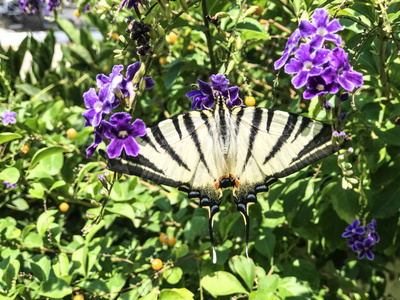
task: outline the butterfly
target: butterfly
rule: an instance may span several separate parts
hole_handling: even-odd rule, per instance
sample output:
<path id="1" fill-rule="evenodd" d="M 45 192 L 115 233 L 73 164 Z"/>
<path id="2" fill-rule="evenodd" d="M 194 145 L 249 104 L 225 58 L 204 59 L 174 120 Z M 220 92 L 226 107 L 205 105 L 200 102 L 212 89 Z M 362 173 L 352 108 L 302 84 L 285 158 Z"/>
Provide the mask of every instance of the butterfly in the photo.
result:
<path id="1" fill-rule="evenodd" d="M 159 184 L 175 187 L 188 194 L 188 198 L 198 198 L 200 206 L 209 210 L 209 231 L 214 263 L 216 262 L 216 253 L 214 247 L 212 226 L 214 217 L 218 211 L 224 189 L 231 189 L 238 210 L 244 217 L 246 236 L 246 252 L 248 256 L 249 224 L 249 205 L 256 203 L 258 193 L 267 192 L 270 186 L 280 178 L 287 176 L 339 150 L 344 146 L 332 141 L 332 127 L 319 121 L 295 114 L 277 110 L 255 107 L 227 107 L 224 97 L 218 96 L 214 109 L 188 112 L 163 121 L 147 129 L 146 135 L 135 138 L 140 148 L 139 154 L 135 157 L 124 154 L 120 157 L 108 161 L 107 168 L 115 172 L 139 176 Z"/>

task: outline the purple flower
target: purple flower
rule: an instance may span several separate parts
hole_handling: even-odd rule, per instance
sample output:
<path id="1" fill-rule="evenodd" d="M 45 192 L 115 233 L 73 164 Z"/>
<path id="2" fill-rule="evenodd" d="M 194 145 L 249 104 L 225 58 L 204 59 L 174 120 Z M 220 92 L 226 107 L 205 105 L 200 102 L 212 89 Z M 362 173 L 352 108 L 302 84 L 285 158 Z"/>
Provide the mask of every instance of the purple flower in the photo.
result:
<path id="1" fill-rule="evenodd" d="M 125 97 L 129 97 L 129 103 L 133 103 L 133 101 L 136 95 L 136 91 L 138 87 L 138 84 L 133 85 L 132 80 L 134 79 L 135 75 L 139 70 L 141 66 L 141 62 L 137 62 L 128 66 L 126 74 L 126 78 L 123 78 L 119 86 L 122 93 Z M 146 90 L 150 89 L 154 87 L 155 83 L 151 77 L 146 77 L 145 80 L 145 88 Z"/>
<path id="2" fill-rule="evenodd" d="M 364 234 L 365 230 L 363 227 L 359 227 L 360 223 L 361 222 L 357 219 L 355 219 L 352 224 L 349 225 L 345 230 L 346 230 L 342 235 L 342 237 L 348 238 L 346 237 L 351 237 L 356 234 L 360 235 Z"/>
<path id="3" fill-rule="evenodd" d="M 91 8 L 89 2 L 88 5 L 87 3 L 82 11 L 82 13 L 84 13 L 90 10 Z"/>
<path id="4" fill-rule="evenodd" d="M 374 254 L 372 253 L 373 247 L 375 244 L 373 240 L 369 238 L 365 238 L 364 240 L 360 242 L 356 242 L 356 246 L 355 246 L 357 250 L 361 250 L 358 255 L 358 258 L 361 259 L 366 255 L 369 260 L 373 260 L 374 258 Z"/>
<path id="5" fill-rule="evenodd" d="M 115 91 L 123 80 L 123 76 L 120 74 L 123 69 L 123 65 L 115 65 L 112 70 L 111 74 L 109 76 L 103 75 L 105 74 L 100 74 L 96 76 L 96 80 L 97 86 L 101 89 L 106 89 L 108 92 L 106 101 L 110 102 L 112 105 L 113 109 L 117 107 L 119 103 L 116 99 Z"/>
<path id="6" fill-rule="evenodd" d="M 366 225 L 366 231 L 375 243 L 378 243 L 380 239 L 379 235 L 377 233 L 377 223 L 375 219 L 372 219 L 370 223 Z"/>
<path id="7" fill-rule="evenodd" d="M 292 58 L 289 63 L 285 65 L 285 72 L 289 74 L 298 74 L 292 78 L 292 84 L 297 88 L 304 86 L 310 76 L 316 76 L 321 74 L 324 69 L 320 66 L 327 62 L 329 56 L 330 50 L 324 49 L 318 49 L 314 52 L 310 51 L 312 50 L 310 44 L 301 44 L 299 48 L 295 53 L 295 57 L 296 59 Z"/>
<path id="8" fill-rule="evenodd" d="M 335 19 L 329 22 L 329 14 L 327 10 L 323 9 L 316 9 L 312 16 L 312 24 L 307 20 L 302 20 L 299 25 L 299 28 L 301 36 L 306 38 L 311 36 L 311 41 L 310 43 L 313 48 L 321 48 L 325 40 L 331 41 L 339 46 L 342 44 L 342 40 L 339 35 L 335 34 L 336 32 L 344 29 L 344 27 L 340 26 L 339 21 Z"/>
<path id="9" fill-rule="evenodd" d="M 16 123 L 16 112 L 11 112 L 8 110 L 4 110 L 2 113 L 2 121 L 4 126 L 7 126 L 8 124 L 12 124 Z"/>
<path id="10" fill-rule="evenodd" d="M 364 239 L 363 235 L 355 234 L 349 238 L 348 242 L 348 246 L 351 247 L 354 252 L 357 252 L 358 250 L 357 246 L 356 245 L 357 242 L 362 242 Z"/>
<path id="11" fill-rule="evenodd" d="M 337 47 L 331 51 L 329 55 L 329 67 L 324 70 L 321 75 L 325 80 L 326 82 L 330 82 L 337 81 L 344 89 L 348 91 L 352 91 L 356 88 L 362 86 L 363 82 L 362 74 L 353 70 L 351 66 L 348 61 L 348 55 L 341 47 Z"/>
<path id="12" fill-rule="evenodd" d="M 56 10 L 57 8 L 61 6 L 61 1 L 59 0 L 48 0 L 48 4 L 46 8 L 47 13 L 48 12 L 52 12 Z"/>
<path id="13" fill-rule="evenodd" d="M 85 127 L 90 126 L 97 127 L 100 123 L 103 118 L 105 114 L 110 114 L 112 106 L 109 100 L 108 102 L 109 91 L 106 87 L 99 90 L 99 94 L 98 97 L 94 88 L 90 88 L 88 91 L 83 94 L 84 102 L 85 100 L 85 105 L 88 110 L 84 111 L 82 114 L 86 120 L 85 123 Z"/>
<path id="14" fill-rule="evenodd" d="M 130 122 L 132 118 L 129 114 L 121 112 L 122 113 L 116 113 L 110 117 L 110 122 L 104 121 L 104 119 L 101 123 L 104 129 L 104 134 L 106 138 L 112 139 L 111 143 L 108 145 L 106 150 L 109 157 L 112 159 L 121 155 L 123 149 L 127 155 L 132 156 L 137 156 L 139 151 L 139 146 L 133 137 L 144 136 L 146 133 L 145 123 L 141 120 L 137 118 L 131 125 Z"/>
<path id="15" fill-rule="evenodd" d="M 33 14 L 37 11 L 39 11 L 40 5 L 41 0 L 19 0 L 19 5 L 21 9 L 24 13 Z"/>
<path id="16" fill-rule="evenodd" d="M 216 97 L 216 92 L 218 92 L 227 99 L 227 106 L 230 108 L 242 105 L 242 102 L 239 97 L 239 87 L 235 86 L 231 87 L 228 87 L 230 82 L 225 75 L 221 74 L 217 74 L 210 77 L 211 85 L 199 79 L 198 80 L 199 86 L 199 90 L 193 90 L 187 93 L 186 96 L 193 99 L 192 108 L 193 110 L 198 109 L 210 109 L 214 105 Z"/>
<path id="17" fill-rule="evenodd" d="M 15 184 L 13 184 L 7 181 L 3 181 L 3 184 L 5 184 L 7 188 L 11 188 L 16 189 L 17 187 L 17 185 Z"/>
<path id="18" fill-rule="evenodd" d="M 94 128 L 94 141 L 92 145 L 88 147 L 86 151 L 86 155 L 87 157 L 91 157 L 94 153 L 98 146 L 102 141 L 102 136 L 103 130 L 101 126 L 99 126 Z"/>
<path id="19" fill-rule="evenodd" d="M 299 29 L 296 29 L 289 38 L 284 50 L 281 58 L 274 63 L 274 66 L 275 70 L 279 69 L 284 66 L 289 57 L 296 49 L 301 36 Z"/>
<path id="20" fill-rule="evenodd" d="M 332 82 L 328 84 L 326 84 L 325 80 L 320 76 L 312 76 L 314 77 L 309 77 L 307 83 L 307 89 L 304 91 L 303 96 L 304 99 L 311 99 L 316 96 L 320 96 L 324 95 L 328 93 L 333 94 L 337 93 L 339 89 L 339 85 L 335 82 Z"/>
<path id="21" fill-rule="evenodd" d="M 141 5 L 143 8 L 143 5 L 148 6 L 149 4 L 148 0 L 124 0 L 121 5 L 120 8 L 121 10 L 126 4 L 127 6 L 127 8 L 130 9 L 134 8 L 137 15 L 140 17 L 139 5 Z"/>

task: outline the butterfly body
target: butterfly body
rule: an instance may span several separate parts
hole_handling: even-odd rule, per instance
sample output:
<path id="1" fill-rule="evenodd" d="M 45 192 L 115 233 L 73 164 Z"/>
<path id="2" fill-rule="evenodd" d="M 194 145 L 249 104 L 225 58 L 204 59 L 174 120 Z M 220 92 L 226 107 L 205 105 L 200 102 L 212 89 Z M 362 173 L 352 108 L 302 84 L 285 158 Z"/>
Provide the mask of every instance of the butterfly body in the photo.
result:
<path id="1" fill-rule="evenodd" d="M 249 205 L 256 203 L 258 193 L 268 191 L 269 186 L 279 178 L 287 176 L 318 160 L 338 151 L 342 146 L 331 143 L 332 133 L 331 126 L 318 121 L 287 112 L 255 107 L 240 107 L 228 108 L 223 97 L 218 97 L 215 109 L 189 112 L 164 121 L 148 129 L 145 136 L 136 138 L 140 148 L 139 155 L 134 157 L 124 155 L 120 158 L 109 160 L 108 167 L 112 171 L 139 176 L 157 183 L 176 187 L 187 193 L 189 198 L 196 198 L 200 200 L 200 206 L 209 209 L 209 223 L 211 243 L 213 244 L 212 233 L 213 216 L 218 212 L 223 189 L 232 189 L 235 202 L 238 210 L 244 217 L 246 229 L 246 246 L 248 241 L 249 221 L 248 212 Z"/>

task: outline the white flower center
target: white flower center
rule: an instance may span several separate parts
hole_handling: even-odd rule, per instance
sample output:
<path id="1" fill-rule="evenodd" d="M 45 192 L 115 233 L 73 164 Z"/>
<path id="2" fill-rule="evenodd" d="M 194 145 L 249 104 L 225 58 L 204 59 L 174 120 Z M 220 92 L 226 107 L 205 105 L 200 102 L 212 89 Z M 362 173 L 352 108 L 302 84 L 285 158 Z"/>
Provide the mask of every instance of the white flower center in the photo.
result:
<path id="1" fill-rule="evenodd" d="M 316 33 L 321 36 L 325 36 L 328 32 L 326 28 L 324 27 L 320 27 L 318 28 Z"/>
<path id="2" fill-rule="evenodd" d="M 303 69 L 306 70 L 311 70 L 311 69 L 313 66 L 312 62 L 309 61 L 305 61 L 303 65 Z"/>
<path id="3" fill-rule="evenodd" d="M 118 133 L 118 137 L 122 138 L 126 138 L 128 136 L 128 132 L 125 130 L 120 131 Z"/>
<path id="4" fill-rule="evenodd" d="M 325 88 L 323 84 L 317 84 L 316 89 L 319 91 L 324 91 Z M 354 232 L 355 232 L 354 228 L 353 231 Z"/>
<path id="5" fill-rule="evenodd" d="M 100 112 L 101 111 L 103 107 L 103 103 L 99 101 L 94 104 L 94 108 L 96 112 Z"/>

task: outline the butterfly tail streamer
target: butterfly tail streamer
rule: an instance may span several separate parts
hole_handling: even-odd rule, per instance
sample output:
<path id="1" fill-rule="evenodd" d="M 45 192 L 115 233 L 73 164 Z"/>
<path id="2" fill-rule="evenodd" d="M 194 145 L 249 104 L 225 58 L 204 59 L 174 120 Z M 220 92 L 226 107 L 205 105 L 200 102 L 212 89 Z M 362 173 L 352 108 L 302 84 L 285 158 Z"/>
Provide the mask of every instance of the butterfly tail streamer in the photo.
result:
<path id="1" fill-rule="evenodd" d="M 246 255 L 249 260 L 248 250 L 249 234 L 249 217 L 247 209 L 247 205 L 244 203 L 239 203 L 241 202 L 237 203 L 237 208 L 238 210 L 242 215 L 244 219 L 245 226 L 246 244 Z"/>

